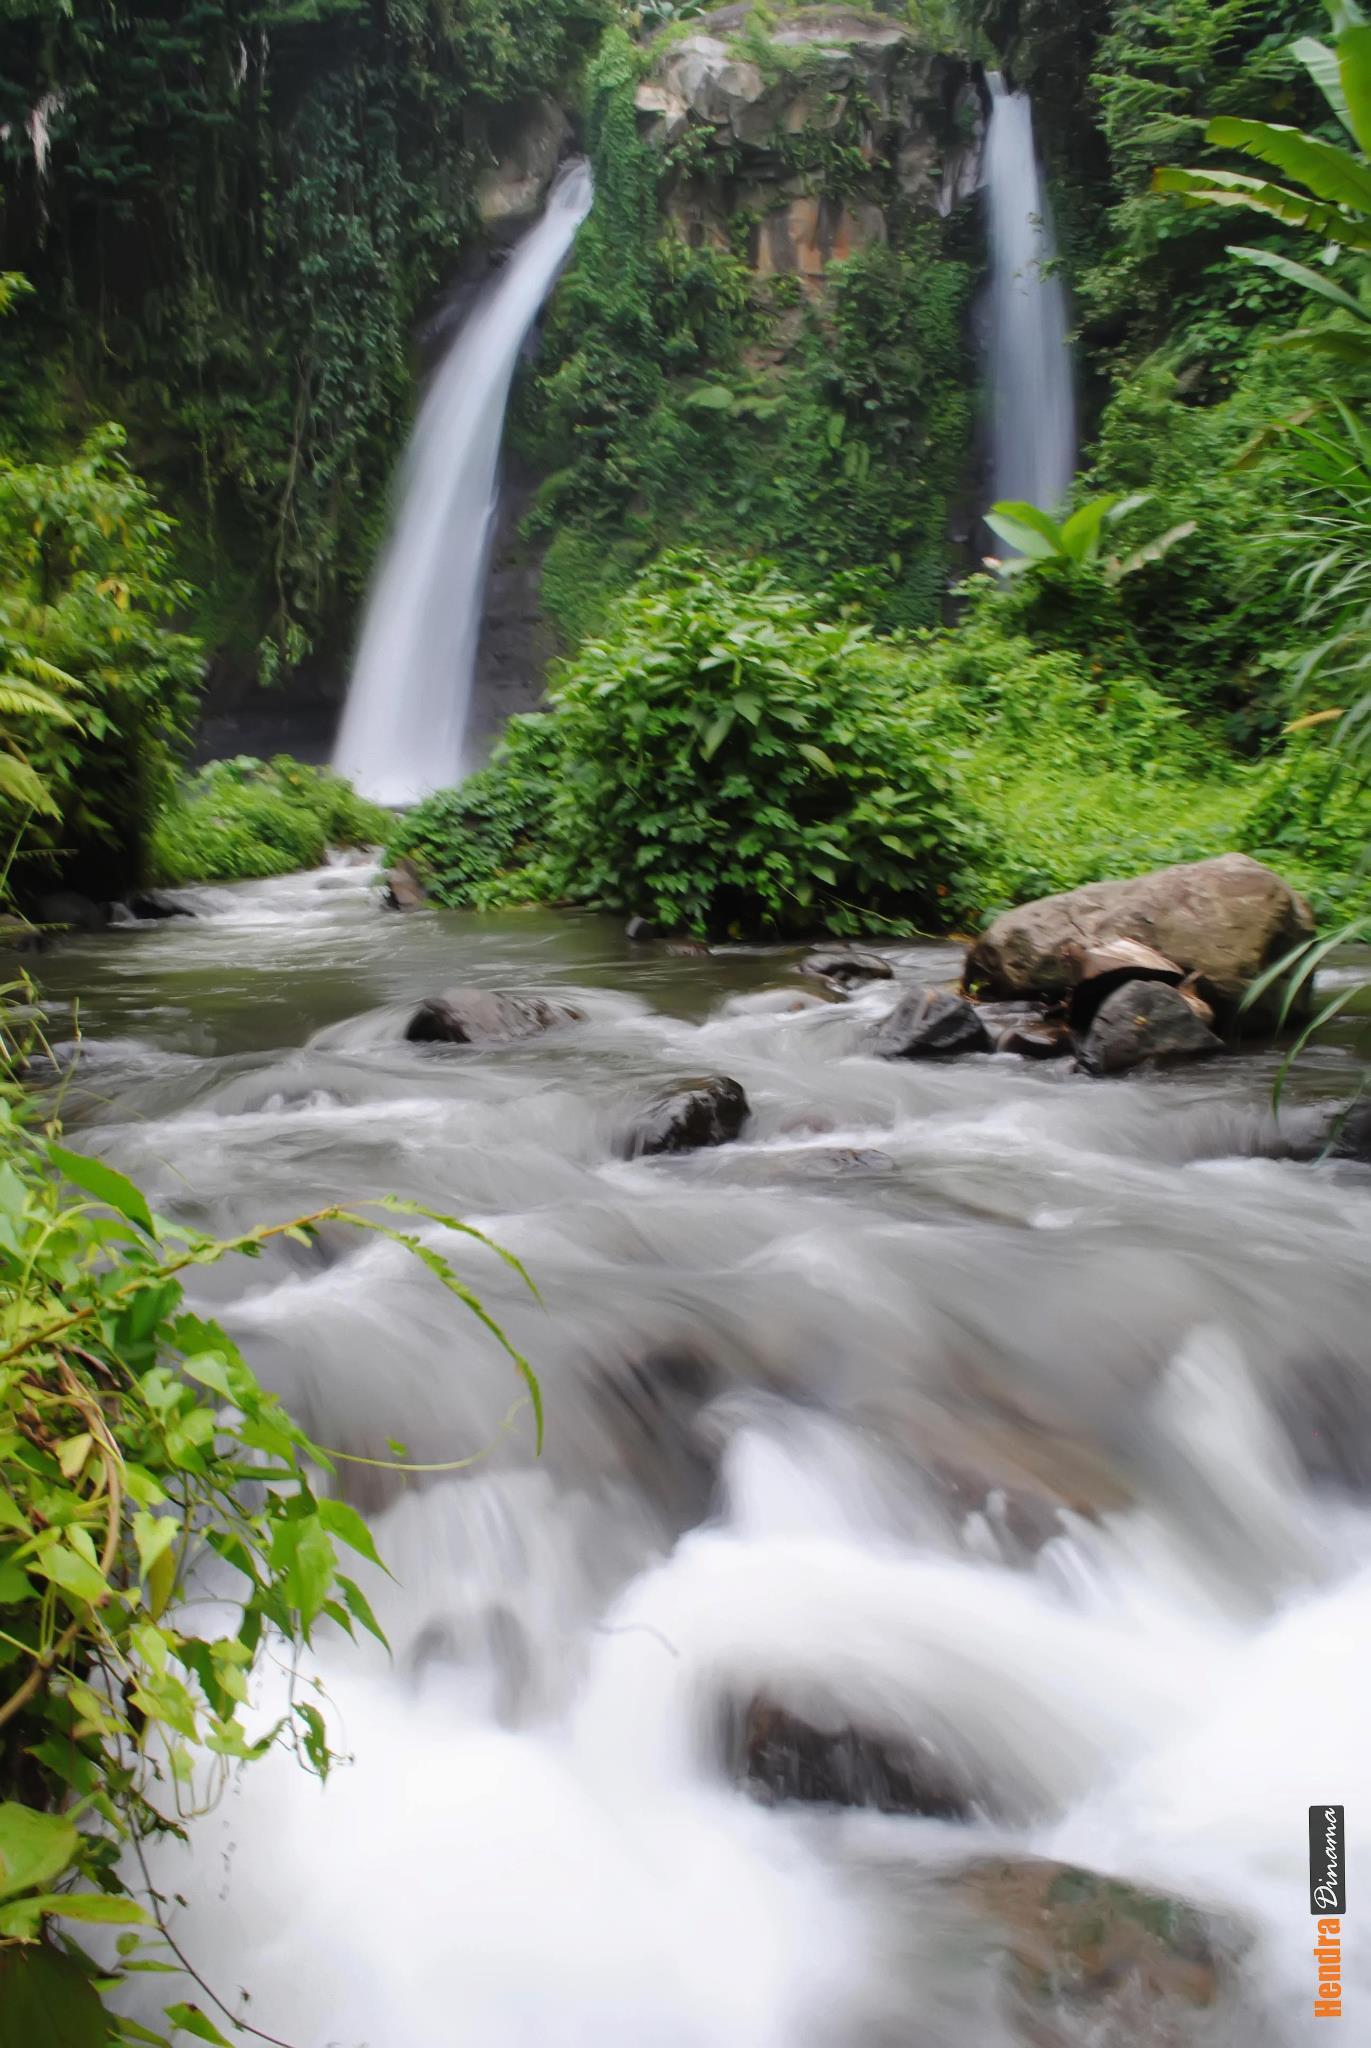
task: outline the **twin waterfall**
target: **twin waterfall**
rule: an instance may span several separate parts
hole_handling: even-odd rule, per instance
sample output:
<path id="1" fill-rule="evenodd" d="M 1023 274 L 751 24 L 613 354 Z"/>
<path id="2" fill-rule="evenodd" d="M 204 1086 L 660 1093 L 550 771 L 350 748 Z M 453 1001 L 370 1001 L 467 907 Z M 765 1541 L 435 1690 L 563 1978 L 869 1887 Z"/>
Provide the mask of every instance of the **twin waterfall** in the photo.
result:
<path id="1" fill-rule="evenodd" d="M 400 807 L 461 780 L 469 768 L 465 744 L 496 498 L 501 437 L 509 390 L 522 344 L 567 257 L 593 197 L 589 169 L 580 162 L 562 172 L 543 217 L 518 246 L 493 291 L 463 328 L 422 406 L 399 478 L 396 518 L 369 601 L 335 758 L 338 770 L 376 801 Z M 991 496 L 1060 509 L 1075 471 L 1076 427 L 1065 290 L 1055 272 L 1045 196 L 1035 153 L 1030 99 L 990 73 L 992 104 L 983 171 L 988 207 L 991 272 L 987 367 L 991 409 Z"/>
<path id="2" fill-rule="evenodd" d="M 991 265 L 988 376 L 991 410 L 991 499 L 1027 501 L 1054 515 L 1060 511 L 1075 473 L 1076 425 L 1066 294 L 1056 270 L 1046 199 L 1035 151 L 1031 101 L 1026 94 L 1009 92 L 998 73 L 988 75 L 993 104 L 986 140 L 983 176 L 987 199 Z"/>
<path id="3" fill-rule="evenodd" d="M 463 327 L 422 406 L 400 474 L 394 526 L 370 597 L 335 757 L 337 770 L 377 802 L 399 806 L 461 781 L 468 768 L 464 747 L 496 500 L 500 448 L 508 394 L 522 344 L 569 253 L 593 197 L 589 169 L 579 162 L 562 173 L 542 218 L 514 251 L 493 291 Z"/>

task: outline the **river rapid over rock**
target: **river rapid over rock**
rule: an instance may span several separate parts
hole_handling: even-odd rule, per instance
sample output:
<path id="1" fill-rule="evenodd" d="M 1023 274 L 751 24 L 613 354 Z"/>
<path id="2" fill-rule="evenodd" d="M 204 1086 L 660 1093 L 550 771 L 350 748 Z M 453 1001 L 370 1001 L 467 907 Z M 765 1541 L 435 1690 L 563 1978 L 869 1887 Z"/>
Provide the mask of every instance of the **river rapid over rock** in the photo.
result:
<path id="1" fill-rule="evenodd" d="M 1140 2048 L 1282 2048 L 1316 2038 L 1306 1807 L 1346 1805 L 1350 1912 L 1343 1978 L 1349 2042 L 1371 2010 L 1371 1753 L 1365 1720 L 1371 1688 L 1371 1171 L 1261 1156 L 1275 1055 L 1245 1053 L 1171 1075 L 1111 1081 L 998 1055 L 917 1064 L 872 1056 L 872 1029 L 911 985 L 956 979 L 950 947 L 881 945 L 896 973 L 830 1003 L 794 972 L 795 952 L 675 957 L 591 916 L 384 914 L 365 862 L 277 882 L 187 894 L 197 918 L 77 939 L 42 964 L 54 1040 L 84 1035 L 65 1103 L 74 1139 L 138 1177 L 158 1208 L 218 1231 L 392 1192 L 468 1220 L 525 1264 L 539 1298 L 488 1250 L 430 1231 L 539 1373 L 548 1417 L 541 1459 L 508 1357 L 415 1260 L 394 1245 L 338 1230 L 206 1273 L 195 1289 L 319 1440 L 368 1463 L 343 1468 L 395 1577 L 364 1580 L 394 1653 L 321 1639 L 316 1660 L 342 1765 L 323 1789 L 284 1754 L 252 1769 L 153 1866 L 181 1945 L 225 2001 L 292 2048 Z M 1053 1979 L 1033 1997 L 967 1868 L 1043 1856 L 1194 1903 L 1212 1931 L 1202 1990 Z M 759 1700 L 813 1729 L 926 1760 L 949 1795 L 912 1814 L 791 1797 L 742 1777 L 726 1731 Z M 540 996 L 577 1020 L 505 1046 L 406 1043 L 416 1005 L 454 985 Z M 739 1082 L 751 1111 L 738 1139 L 697 1152 L 635 1157 L 625 1134 L 663 1091 L 708 1074 Z M 1324 1097 L 1355 1093 L 1367 1015 L 1311 1055 L 1300 1086 Z M 401 1480 L 381 1470 L 397 1441 L 416 1465 L 472 1464 Z M 1365 979 L 1364 955 L 1329 971 Z"/>

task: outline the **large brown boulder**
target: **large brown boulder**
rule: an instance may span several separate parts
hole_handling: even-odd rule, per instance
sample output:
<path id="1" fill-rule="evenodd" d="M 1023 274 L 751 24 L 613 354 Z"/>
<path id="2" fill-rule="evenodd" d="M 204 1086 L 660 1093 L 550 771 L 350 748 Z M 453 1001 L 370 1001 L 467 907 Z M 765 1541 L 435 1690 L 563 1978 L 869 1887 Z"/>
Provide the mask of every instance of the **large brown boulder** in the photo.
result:
<path id="1" fill-rule="evenodd" d="M 1314 920 L 1307 904 L 1277 874 L 1245 854 L 1231 853 L 1207 861 L 1171 867 L 1129 880 L 1101 882 L 1027 904 L 999 916 L 969 951 L 965 970 L 968 985 L 989 997 L 1068 996 L 1082 978 L 1090 952 L 1116 939 L 1131 939 L 1154 949 L 1190 977 L 1224 1022 L 1233 1020 L 1245 991 L 1261 972 L 1314 933 Z M 1269 1016 L 1280 998 L 1274 994 L 1257 1007 Z"/>
<path id="2" fill-rule="evenodd" d="M 407 1042 L 482 1046 L 506 1044 L 535 1037 L 559 1026 L 582 1021 L 583 1013 L 570 1005 L 536 996 L 470 988 L 455 988 L 425 1000 L 410 1019 L 405 1032 Z"/>

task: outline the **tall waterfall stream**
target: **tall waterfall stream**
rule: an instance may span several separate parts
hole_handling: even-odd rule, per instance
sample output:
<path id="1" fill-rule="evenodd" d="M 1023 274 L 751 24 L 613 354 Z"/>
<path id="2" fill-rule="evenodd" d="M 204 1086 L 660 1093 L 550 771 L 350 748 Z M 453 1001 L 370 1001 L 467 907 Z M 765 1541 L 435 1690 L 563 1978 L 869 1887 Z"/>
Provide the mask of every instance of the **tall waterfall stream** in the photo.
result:
<path id="1" fill-rule="evenodd" d="M 519 353 L 591 205 L 592 187 L 588 166 L 576 162 L 561 172 L 542 219 L 525 235 L 483 303 L 459 332 L 422 407 L 399 477 L 394 525 L 370 595 L 336 751 L 337 769 L 374 800 L 398 806 L 460 781 L 468 769 L 465 742 L 497 493 L 497 475 L 506 404 Z"/>
<path id="2" fill-rule="evenodd" d="M 1077 432 L 1066 295 L 1057 267 L 1046 193 L 1038 164 L 1031 101 L 1026 93 L 1009 91 L 998 73 L 989 74 L 992 102 L 982 163 L 987 202 L 991 271 L 987 374 L 991 408 L 992 499 L 1027 501 L 1054 515 L 1061 510 L 1075 471 Z"/>
<path id="3" fill-rule="evenodd" d="M 807 998 L 786 954 L 733 950 L 694 960 L 628 946 L 617 927 L 588 916 L 383 914 L 365 862 L 193 896 L 199 918 L 74 941 L 44 966 L 56 1010 L 78 998 L 84 1043 L 66 1105 L 79 1141 L 140 1177 L 159 1208 L 221 1229 L 393 1191 L 471 1220 L 526 1263 L 541 1299 L 471 1243 L 434 1233 L 540 1372 L 548 1413 L 541 1461 L 507 1360 L 418 1263 L 387 1243 L 339 1234 L 200 1275 L 196 1303 L 210 1306 L 319 1440 L 360 1456 L 471 1465 L 402 1484 L 353 1467 L 393 1579 L 365 1577 L 394 1654 L 323 1638 L 316 1654 L 336 1744 L 352 1757 L 323 1788 L 284 1755 L 247 1770 L 154 1868 L 181 1945 L 222 1997 L 292 2048 L 996 2048 L 1023 2041 L 1283 2048 L 1319 2036 L 1312 2012 L 1305 1807 L 1331 1799 L 1347 1806 L 1352 1913 L 1371 1895 L 1371 1359 L 1367 1297 L 1371 1174 L 1253 1157 L 1273 1061 L 1255 1054 L 1153 1080 L 1103 1082 L 995 1056 L 926 1066 L 871 1058 L 862 1040 L 906 979 L 949 978 L 950 948 L 889 947 L 897 977 L 838 1004 Z M 956 1877 L 971 1862 L 1035 1853 L 1194 1899 L 1236 1933 L 1222 1997 L 1178 2034 L 1159 2005 L 1112 2034 L 1064 2006 L 1022 2033 L 996 1952 L 960 1913 Z M 969 1805 L 959 1820 L 755 1799 L 727 1760 L 728 1725 L 758 1695 L 822 1728 L 850 1725 L 941 1758 Z M 419 998 L 457 982 L 570 996 L 585 1021 L 523 1044 L 486 1050 L 408 1045 L 403 1024 Z M 687 1157 L 626 1161 L 618 1142 L 637 1104 L 670 1078 L 717 1070 L 743 1083 L 755 1113 L 740 1143 Z M 1047 1478 L 1068 1506 L 1027 1508 L 1014 1478 L 963 1499 L 946 1470 L 991 1460 Z M 1315 1053 L 1310 1085 L 1349 1093 L 1358 1068 L 1346 1042 Z M 1348 2014 L 1371 2012 L 1371 1946 L 1361 1939 L 1344 1964 Z M 259 1705 L 265 1722 L 287 1686 L 272 1672 Z M 173 1993 L 147 1978 L 146 2019 Z"/>

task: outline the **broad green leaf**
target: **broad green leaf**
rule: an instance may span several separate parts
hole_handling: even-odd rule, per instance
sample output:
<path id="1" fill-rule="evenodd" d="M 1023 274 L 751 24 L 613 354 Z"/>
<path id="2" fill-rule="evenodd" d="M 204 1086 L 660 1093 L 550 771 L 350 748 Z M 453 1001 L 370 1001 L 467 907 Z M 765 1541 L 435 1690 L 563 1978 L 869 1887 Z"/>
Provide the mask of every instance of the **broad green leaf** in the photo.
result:
<path id="1" fill-rule="evenodd" d="M 1359 301 L 1325 274 L 1288 258 L 1278 252 L 1236 245 L 1229 250 L 1231 254 L 1251 264 L 1271 271 L 1353 314 L 1362 321 L 1371 321 L 1371 316 Z"/>
<path id="2" fill-rule="evenodd" d="M 157 1515 L 145 1510 L 139 1510 L 133 1518 L 133 1531 L 142 1575 L 147 1579 L 158 1560 L 168 1553 L 177 1539 L 181 1525 L 174 1515 Z"/>
<path id="3" fill-rule="evenodd" d="M 821 748 L 801 741 L 795 750 L 804 758 L 827 775 L 836 775 L 838 771 L 830 756 Z"/>
<path id="4" fill-rule="evenodd" d="M 71 1151 L 55 1143 L 48 1145 L 48 1156 L 64 1177 L 96 1199 L 117 1211 L 155 1240 L 156 1232 L 151 1213 L 144 1195 L 128 1178 L 103 1162 Z"/>
<path id="5" fill-rule="evenodd" d="M 0 1949 L 0 2041 L 14 2048 L 106 2048 L 110 2038 L 110 2019 L 87 1974 L 74 1959 L 43 1943 L 23 1948 Z"/>
<path id="6" fill-rule="evenodd" d="M 1106 517 L 1118 500 L 1112 496 L 1101 496 L 1089 500 L 1070 515 L 1062 525 L 1060 531 L 1062 551 L 1075 563 L 1082 564 L 1093 558 L 1098 551 L 1101 531 Z"/>
<path id="7" fill-rule="evenodd" d="M 1210 121 L 1205 138 L 1217 147 L 1231 148 L 1272 166 L 1305 185 L 1315 198 L 1336 206 L 1345 206 L 1364 214 L 1371 213 L 1371 170 L 1359 163 L 1346 148 L 1311 137 L 1292 127 L 1225 116 Z"/>
<path id="8" fill-rule="evenodd" d="M 80 1921 L 91 1924 L 151 1924 L 150 1916 L 144 1907 L 131 1897 L 117 1894 L 84 1893 L 60 1894 L 39 1895 L 34 1902 L 44 1914 L 57 1918 Z"/>
<path id="9" fill-rule="evenodd" d="M 1338 36 L 1336 45 L 1340 77 L 1347 109 L 1348 122 L 1363 154 L 1371 155 L 1371 26 L 1361 23 L 1345 27 Z"/>
<path id="10" fill-rule="evenodd" d="M 340 1573 L 337 1582 L 346 1610 L 385 1647 L 389 1649 L 388 1640 L 376 1619 L 369 1603 L 359 1587 L 350 1579 Z"/>
<path id="11" fill-rule="evenodd" d="M 1292 47 L 1293 53 L 1302 63 L 1349 134 L 1355 137 L 1347 102 L 1343 89 L 1337 53 L 1326 44 L 1312 38 L 1301 38 Z"/>
<path id="12" fill-rule="evenodd" d="M 198 2007 L 190 2004 L 180 2003 L 166 2007 L 166 2016 L 172 2026 L 200 2040 L 213 2044 L 213 2048 L 233 2048 L 226 2038 Z"/>
<path id="13" fill-rule="evenodd" d="M 103 1601 L 109 1591 L 108 1583 L 96 1564 L 63 1542 L 57 1541 L 45 1545 L 29 1564 L 28 1569 L 34 1574 L 47 1578 L 78 1601 L 93 1604 Z"/>
<path id="14" fill-rule="evenodd" d="M 986 525 L 1009 546 L 1032 559 L 1047 560 L 1060 557 L 1064 553 L 1060 528 L 1052 518 L 1035 506 L 1021 501 L 1009 501 L 996 504 L 986 516 Z"/>
<path id="15" fill-rule="evenodd" d="M 358 1511 L 347 1503 L 333 1498 L 320 1500 L 318 1513 L 323 1526 L 333 1535 L 379 1568 L 384 1569 L 370 1529 Z"/>
<path id="16" fill-rule="evenodd" d="M 41 1812 L 11 1800 L 0 1805 L 0 1898 L 7 1898 L 45 1884 L 60 1874 L 73 1861 L 81 1841 L 76 1826 L 63 1816 Z"/>
<path id="17" fill-rule="evenodd" d="M 713 759 L 734 725 L 736 718 L 736 712 L 733 706 L 729 704 L 715 719 L 705 735 L 701 748 L 702 758 L 707 761 Z"/>
<path id="18" fill-rule="evenodd" d="M 1212 205 L 1247 208 L 1320 236 L 1323 240 L 1371 254 L 1371 224 L 1302 194 L 1244 174 L 1211 169 L 1203 170 L 1164 167 L 1154 173 L 1153 190 L 1181 195 L 1189 206 Z"/>

